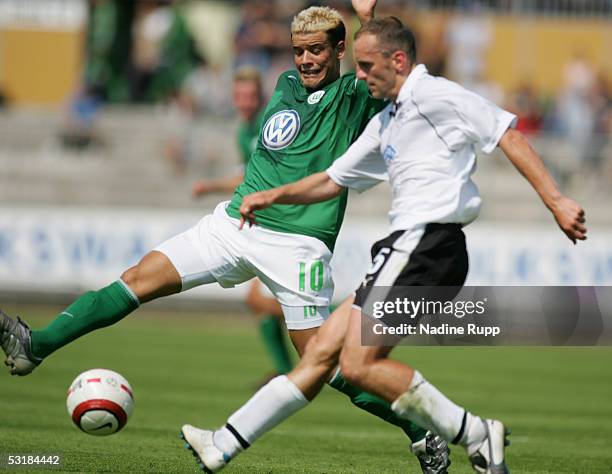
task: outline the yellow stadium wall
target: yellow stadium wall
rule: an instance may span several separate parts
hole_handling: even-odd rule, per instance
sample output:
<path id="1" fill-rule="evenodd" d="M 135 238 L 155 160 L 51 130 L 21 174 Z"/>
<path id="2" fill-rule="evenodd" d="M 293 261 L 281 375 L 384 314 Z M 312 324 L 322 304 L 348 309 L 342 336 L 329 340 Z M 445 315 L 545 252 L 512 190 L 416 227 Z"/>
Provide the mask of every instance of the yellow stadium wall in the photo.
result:
<path id="1" fill-rule="evenodd" d="M 17 105 L 55 105 L 64 101 L 77 85 L 80 71 L 81 57 L 81 34 L 76 31 L 48 31 L 17 29 L 0 30 L 0 82 L 11 103 Z"/>
<path id="2" fill-rule="evenodd" d="M 487 53 L 487 78 L 496 82 L 507 91 L 514 90 L 521 82 L 528 81 L 542 91 L 556 92 L 563 86 L 563 67 L 578 52 L 587 57 L 597 69 L 612 77 L 612 54 L 609 50 L 612 45 L 612 22 L 608 21 L 571 19 L 549 19 L 542 17 L 511 17 L 497 16 L 492 18 L 493 32 L 493 41 Z M 41 104 L 52 105 L 61 103 L 77 86 L 81 65 L 81 33 L 77 31 L 51 31 L 16 29 L 0 29 L 0 84 L 13 104 Z M 419 16 L 417 24 L 428 25 L 428 19 L 444 22 L 448 15 L 434 14 Z"/>
<path id="3" fill-rule="evenodd" d="M 497 17 L 493 23 L 494 38 L 487 55 L 487 78 L 496 82 L 507 91 L 513 90 L 522 82 L 528 81 L 541 91 L 556 92 L 562 88 L 564 66 L 578 53 L 585 57 L 597 70 L 612 78 L 612 22 L 593 20 L 574 20 L 520 17 Z"/>

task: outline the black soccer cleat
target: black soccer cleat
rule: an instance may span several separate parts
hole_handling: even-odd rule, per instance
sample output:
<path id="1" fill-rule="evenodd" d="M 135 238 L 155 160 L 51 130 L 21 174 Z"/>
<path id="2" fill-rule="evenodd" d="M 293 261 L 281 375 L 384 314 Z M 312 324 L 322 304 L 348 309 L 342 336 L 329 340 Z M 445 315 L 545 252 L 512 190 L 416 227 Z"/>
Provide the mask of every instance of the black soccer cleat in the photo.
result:
<path id="1" fill-rule="evenodd" d="M 451 463 L 450 456 L 450 450 L 446 441 L 437 435 L 428 431 L 426 437 L 412 445 L 411 450 L 415 455 L 420 463 L 421 469 L 424 474 L 447 474 L 447 470 Z"/>
<path id="2" fill-rule="evenodd" d="M 21 376 L 29 374 L 44 360 L 34 356 L 31 351 L 31 331 L 28 325 L 17 316 L 16 321 L 0 310 L 0 345 L 6 355 L 5 364 L 8 367 L 11 374 Z"/>

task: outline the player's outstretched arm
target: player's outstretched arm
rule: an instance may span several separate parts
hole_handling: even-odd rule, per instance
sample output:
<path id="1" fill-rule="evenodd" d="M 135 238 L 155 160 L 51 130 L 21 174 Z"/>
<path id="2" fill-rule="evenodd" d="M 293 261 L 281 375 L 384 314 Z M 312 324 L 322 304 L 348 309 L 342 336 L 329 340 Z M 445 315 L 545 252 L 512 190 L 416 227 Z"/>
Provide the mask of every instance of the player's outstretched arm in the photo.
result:
<path id="1" fill-rule="evenodd" d="M 554 180 L 547 170 L 539 156 L 521 132 L 508 128 L 498 145 L 513 164 L 526 178 L 539 195 L 546 206 L 552 213 L 560 228 L 574 244 L 579 240 L 586 240 L 585 212 L 577 202 L 561 194 Z"/>
<path id="2" fill-rule="evenodd" d="M 325 201 L 337 196 L 345 189 L 334 182 L 326 172 L 319 172 L 295 182 L 276 188 L 251 194 L 244 197 L 241 205 L 239 211 L 241 215 L 241 223 L 240 228 L 242 228 L 245 222 L 255 223 L 256 219 L 254 212 L 260 210 L 267 208 L 274 204 L 307 204 Z"/>
<path id="3" fill-rule="evenodd" d="M 211 180 L 199 180 L 195 182 L 192 188 L 192 196 L 196 198 L 212 193 L 230 193 L 234 191 L 236 187 L 242 183 L 244 176 L 242 172 L 233 176 Z"/>
<path id="4" fill-rule="evenodd" d="M 369 21 L 374 18 L 374 11 L 378 0 L 352 0 L 352 5 L 359 19 L 361 24 L 363 25 Z"/>

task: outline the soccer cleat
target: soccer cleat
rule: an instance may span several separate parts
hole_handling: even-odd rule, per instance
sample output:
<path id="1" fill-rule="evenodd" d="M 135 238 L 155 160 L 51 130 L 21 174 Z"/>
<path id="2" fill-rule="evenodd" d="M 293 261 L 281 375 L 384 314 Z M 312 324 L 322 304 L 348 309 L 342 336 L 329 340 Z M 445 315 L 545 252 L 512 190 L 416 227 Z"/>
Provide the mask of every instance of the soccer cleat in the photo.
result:
<path id="1" fill-rule="evenodd" d="M 432 432 L 427 432 L 426 437 L 419 441 L 412 444 L 411 449 L 412 453 L 416 456 L 420 464 L 423 474 L 447 474 L 447 470 L 451 463 L 450 458 L 450 450 L 447 442 Z"/>
<path id="2" fill-rule="evenodd" d="M 191 451 L 201 469 L 207 473 L 215 473 L 224 468 L 231 459 L 220 450 L 216 446 L 213 441 L 213 431 L 199 429 L 190 425 L 183 425 L 180 436 L 185 442 L 185 447 Z"/>
<path id="3" fill-rule="evenodd" d="M 6 354 L 5 365 L 7 365 L 11 374 L 21 376 L 29 374 L 44 360 L 34 356 L 31 351 L 31 331 L 28 325 L 18 317 L 16 321 L 0 310 L 0 345 Z"/>
<path id="4" fill-rule="evenodd" d="M 507 437 L 510 433 L 500 421 L 488 419 L 483 421 L 486 434 L 484 441 L 474 448 L 468 447 L 469 459 L 474 470 L 479 473 L 484 474 L 508 474 L 509 471 L 505 463 L 504 456 L 505 446 L 510 444 Z"/>

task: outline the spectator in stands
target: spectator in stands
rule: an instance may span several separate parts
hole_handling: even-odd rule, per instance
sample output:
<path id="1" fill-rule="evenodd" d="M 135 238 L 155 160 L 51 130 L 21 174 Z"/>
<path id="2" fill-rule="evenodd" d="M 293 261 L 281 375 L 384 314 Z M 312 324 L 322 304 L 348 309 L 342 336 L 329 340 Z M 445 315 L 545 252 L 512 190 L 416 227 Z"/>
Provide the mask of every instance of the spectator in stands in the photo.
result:
<path id="1" fill-rule="evenodd" d="M 85 52 L 84 67 L 81 82 L 68 107 L 66 123 L 60 134 L 60 138 L 64 146 L 70 147 L 83 148 L 100 141 L 95 131 L 94 122 L 99 107 L 106 101 L 123 101 L 129 99 L 127 75 L 131 39 L 130 28 L 134 10 L 134 2 L 122 2 L 118 0 L 89 0 L 89 15 L 84 47 Z"/>
<path id="2" fill-rule="evenodd" d="M 590 167 L 589 171 L 599 175 L 601 170 L 605 165 L 612 166 L 612 150 L 608 149 L 611 133 L 612 135 L 612 97 L 608 80 L 605 75 L 599 74 L 596 79 L 591 92 L 591 99 L 593 107 L 594 117 L 594 132 L 593 139 L 590 143 L 588 163 Z"/>
<path id="3" fill-rule="evenodd" d="M 158 0 L 160 8 L 165 8 L 166 22 L 165 34 L 160 40 L 157 67 L 153 73 L 146 95 L 149 100 L 156 101 L 164 100 L 176 94 L 181 88 L 186 77 L 203 61 L 202 56 L 197 50 L 195 41 L 188 27 L 181 4 L 171 0 Z"/>
<path id="4" fill-rule="evenodd" d="M 131 97 L 133 101 L 138 102 L 145 100 L 147 91 L 153 77 L 161 62 L 161 49 L 162 43 L 172 24 L 172 15 L 170 9 L 161 2 L 153 1 L 139 1 L 136 5 L 134 23 L 132 27 L 132 57 L 130 75 Z"/>
<path id="5" fill-rule="evenodd" d="M 571 146 L 573 155 L 578 167 L 583 167 L 588 157 L 590 144 L 595 128 L 595 113 L 592 101 L 592 93 L 595 83 L 596 76 L 592 66 L 582 54 L 576 54 L 572 60 L 567 64 L 564 70 L 564 89 L 560 101 L 560 108 L 565 130 Z"/>
<path id="6" fill-rule="evenodd" d="M 124 101 L 128 99 L 127 71 L 130 58 L 131 35 L 130 26 L 133 19 L 134 9 L 133 2 L 123 2 L 119 0 L 90 0 L 88 25 L 85 42 L 85 51 L 86 55 L 83 79 L 83 94 L 99 100 Z"/>
<path id="7" fill-rule="evenodd" d="M 447 61 L 448 47 L 446 32 L 449 16 L 448 12 L 430 12 L 427 22 L 418 22 L 410 27 L 417 32 L 417 43 L 419 46 L 419 59 L 427 68 L 431 75 L 436 76 L 444 75 Z M 407 24 L 415 23 L 414 17 L 406 19 Z"/>
<path id="8" fill-rule="evenodd" d="M 481 9 L 475 2 L 469 15 L 455 15 L 448 23 L 447 35 L 448 51 L 447 65 L 450 78 L 458 82 L 465 87 L 473 90 L 476 82 L 484 76 L 485 60 L 485 55 L 489 47 L 492 37 L 492 30 L 489 18 L 482 14 Z"/>
<path id="9" fill-rule="evenodd" d="M 192 161 L 197 152 L 194 147 L 197 142 L 198 129 L 197 125 L 198 119 L 205 109 L 201 96 L 202 92 L 199 87 L 202 84 L 193 77 L 193 70 L 185 79 L 179 88 L 166 98 L 166 106 L 164 116 L 167 134 L 164 147 L 164 155 L 171 165 L 175 174 L 180 175 L 184 174 L 188 163 Z M 207 68 L 206 60 L 202 59 L 200 64 L 194 71 Z"/>
<path id="10" fill-rule="evenodd" d="M 276 17 L 276 7 L 275 2 L 257 0 L 243 3 L 241 21 L 235 36 L 235 48 L 236 66 L 247 65 L 255 66 L 260 70 L 265 70 L 269 68 L 274 51 L 283 45 L 288 33 L 286 26 L 281 26 Z"/>
<path id="11" fill-rule="evenodd" d="M 264 0 L 255 0 L 242 4 L 241 20 L 234 38 L 235 64 L 237 68 L 247 65 L 256 67 L 260 71 L 265 71 L 264 82 L 264 90 L 271 91 L 274 87 L 279 71 L 286 69 L 287 64 L 293 64 L 290 48 L 286 46 L 290 33 L 288 27 L 290 23 L 284 16 L 288 7 L 280 3 Z M 290 16 L 295 12 L 295 8 L 291 8 Z"/>
<path id="12" fill-rule="evenodd" d="M 539 99 L 534 87 L 530 84 L 524 81 L 511 96 L 508 110 L 514 113 L 518 116 L 518 121 L 516 129 L 527 135 L 531 135 L 539 133 L 541 129 L 543 120 Z"/>

